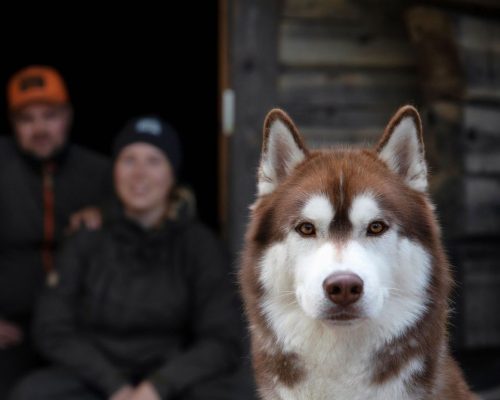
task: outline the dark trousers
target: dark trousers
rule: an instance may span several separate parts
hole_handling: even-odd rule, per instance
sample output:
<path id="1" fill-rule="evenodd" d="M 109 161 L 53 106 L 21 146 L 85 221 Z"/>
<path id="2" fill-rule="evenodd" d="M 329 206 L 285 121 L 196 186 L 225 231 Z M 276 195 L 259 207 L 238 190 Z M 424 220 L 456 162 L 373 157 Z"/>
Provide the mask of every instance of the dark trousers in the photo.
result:
<path id="1" fill-rule="evenodd" d="M 61 368 L 55 367 L 50 367 L 38 371 L 31 374 L 21 381 L 12 392 L 9 400 L 97 400 L 106 399 L 106 396 L 102 396 L 84 384 L 73 374 Z"/>
<path id="2" fill-rule="evenodd" d="M 106 400 L 107 396 L 97 392 L 82 382 L 77 376 L 65 369 L 58 367 L 49 367 L 33 373 L 21 381 L 13 391 L 8 400 Z M 254 398 L 244 395 L 244 391 L 249 389 L 241 387 L 239 378 L 235 376 L 229 376 L 206 381 L 198 384 L 184 394 L 175 399 L 167 399 L 170 400 L 222 400 L 247 399 Z"/>

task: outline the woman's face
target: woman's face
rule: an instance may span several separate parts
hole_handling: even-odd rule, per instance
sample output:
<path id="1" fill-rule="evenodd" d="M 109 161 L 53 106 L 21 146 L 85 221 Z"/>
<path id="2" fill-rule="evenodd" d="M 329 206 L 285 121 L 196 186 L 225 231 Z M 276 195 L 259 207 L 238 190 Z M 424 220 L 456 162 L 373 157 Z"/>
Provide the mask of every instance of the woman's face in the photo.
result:
<path id="1" fill-rule="evenodd" d="M 114 165 L 114 181 L 116 193 L 122 202 L 127 211 L 136 212 L 146 212 L 155 210 L 166 206 L 169 195 L 174 182 L 174 177 L 171 165 L 161 150 L 151 144 L 138 142 L 130 144 L 122 149 L 117 158 Z"/>

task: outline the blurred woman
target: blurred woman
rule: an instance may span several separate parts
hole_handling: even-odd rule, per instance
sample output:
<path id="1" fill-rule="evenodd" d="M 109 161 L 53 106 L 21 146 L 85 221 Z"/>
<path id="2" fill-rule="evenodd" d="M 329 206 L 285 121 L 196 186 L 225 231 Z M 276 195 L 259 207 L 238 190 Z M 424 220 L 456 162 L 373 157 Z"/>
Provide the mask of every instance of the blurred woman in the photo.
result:
<path id="1" fill-rule="evenodd" d="M 177 133 L 162 120 L 151 116 L 129 121 L 114 143 L 114 183 L 119 205 L 114 212 L 105 214 L 102 228 L 95 231 L 82 230 L 68 240 L 57 261 L 59 278 L 56 286 L 46 288 L 39 305 L 35 322 L 35 339 L 41 352 L 55 364 L 53 368 L 40 371 L 26 378 L 13 394 L 12 399 L 46 400 L 72 399 L 152 400 L 165 399 L 221 399 L 225 397 L 224 388 L 216 382 L 237 365 L 239 350 L 239 320 L 226 258 L 214 235 L 188 215 L 185 208 L 180 207 L 175 184 L 181 160 L 181 151 Z"/>

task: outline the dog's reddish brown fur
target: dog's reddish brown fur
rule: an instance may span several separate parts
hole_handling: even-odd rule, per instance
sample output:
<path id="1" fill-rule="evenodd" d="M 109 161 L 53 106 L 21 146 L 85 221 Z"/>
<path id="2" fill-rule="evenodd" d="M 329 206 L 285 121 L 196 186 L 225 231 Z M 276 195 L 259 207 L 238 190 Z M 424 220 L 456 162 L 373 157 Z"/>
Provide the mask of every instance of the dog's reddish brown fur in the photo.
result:
<path id="1" fill-rule="evenodd" d="M 447 334 L 446 329 L 451 278 L 448 262 L 441 244 L 440 231 L 425 194 L 409 188 L 396 173 L 389 171 L 384 162 L 379 159 L 378 153 L 388 140 L 394 128 L 402 118 L 409 116 L 415 119 L 420 142 L 422 138 L 421 122 L 417 112 L 413 107 L 405 106 L 391 120 L 376 149 L 345 149 L 329 151 L 307 151 L 293 123 L 286 114 L 279 110 L 273 110 L 266 119 L 264 126 L 264 152 L 266 148 L 270 125 L 274 119 L 279 118 L 289 127 L 297 144 L 306 154 L 305 160 L 298 165 L 290 176 L 284 177 L 279 186 L 271 193 L 260 198 L 253 207 L 250 224 L 247 233 L 240 274 L 241 288 L 251 332 L 254 369 L 260 392 L 264 399 L 274 398 L 272 377 L 277 377 L 279 382 L 288 387 L 298 386 L 308 373 L 297 354 L 284 353 L 263 314 L 261 306 L 264 290 L 259 282 L 258 261 L 267 247 L 283 238 L 284 233 L 279 227 L 290 225 L 293 217 L 303 205 L 303 193 L 308 193 L 321 186 L 335 206 L 337 218 L 334 240 L 341 242 L 349 231 L 347 210 L 354 195 L 367 187 L 380 198 L 383 207 L 408 237 L 421 244 L 432 256 L 432 272 L 426 295 L 431 301 L 427 310 L 420 320 L 403 335 L 392 340 L 373 357 L 374 373 L 372 380 L 374 385 L 382 384 L 397 375 L 410 359 L 416 356 L 422 357 L 425 367 L 420 373 L 412 377 L 412 384 L 425 392 L 424 399 L 465 400 L 475 398 L 469 390 L 456 363 L 450 357 L 447 348 Z M 343 173 L 344 178 L 342 183 L 338 181 L 339 171 Z"/>

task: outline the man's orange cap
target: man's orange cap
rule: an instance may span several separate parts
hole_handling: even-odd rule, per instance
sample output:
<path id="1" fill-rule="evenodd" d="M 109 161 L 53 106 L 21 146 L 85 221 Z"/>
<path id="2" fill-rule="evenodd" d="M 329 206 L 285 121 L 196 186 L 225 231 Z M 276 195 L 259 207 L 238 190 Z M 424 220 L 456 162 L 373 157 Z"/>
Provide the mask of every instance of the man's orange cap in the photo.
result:
<path id="1" fill-rule="evenodd" d="M 69 96 L 64 81 L 61 76 L 54 68 L 45 66 L 30 66 L 21 70 L 12 76 L 8 84 L 7 93 L 7 100 L 9 111 L 15 111 L 29 104 L 39 102 L 46 103 L 63 104 L 69 102 Z"/>

